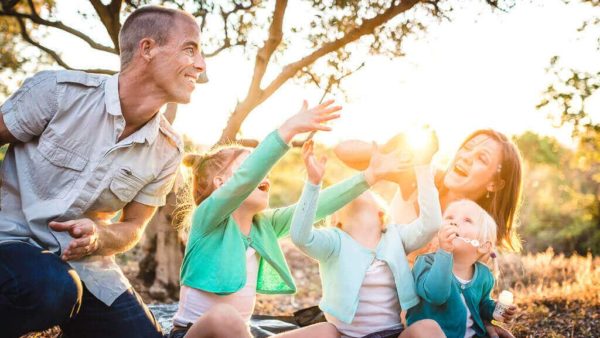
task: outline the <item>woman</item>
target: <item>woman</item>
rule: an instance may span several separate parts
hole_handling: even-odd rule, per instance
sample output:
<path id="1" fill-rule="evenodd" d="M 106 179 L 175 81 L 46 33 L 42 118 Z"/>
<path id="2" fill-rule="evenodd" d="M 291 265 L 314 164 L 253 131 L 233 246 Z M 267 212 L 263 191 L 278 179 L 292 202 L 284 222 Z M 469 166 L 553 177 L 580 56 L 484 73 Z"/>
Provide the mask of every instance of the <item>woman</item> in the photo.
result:
<path id="1" fill-rule="evenodd" d="M 439 172 L 436 176 L 436 181 L 440 194 L 440 204 L 443 211 L 451 202 L 461 199 L 469 199 L 475 201 L 493 217 L 497 224 L 498 248 L 515 251 L 520 250 L 521 246 L 513 226 L 515 215 L 520 202 L 522 186 L 522 161 L 517 147 L 502 133 L 488 129 L 475 131 L 462 143 L 453 160 L 445 172 Z M 418 216 L 414 184 L 414 176 L 403 175 L 389 178 L 400 186 L 391 202 L 391 215 L 393 223 L 408 224 Z M 339 159 L 352 168 L 359 169 L 368 164 L 374 147 L 366 142 L 352 140 L 341 142 L 334 150 Z M 387 151 L 406 146 L 404 135 L 398 135 L 384 145 L 382 150 Z M 500 328 L 493 329 L 488 327 L 490 337 L 513 337 L 510 333 Z"/>

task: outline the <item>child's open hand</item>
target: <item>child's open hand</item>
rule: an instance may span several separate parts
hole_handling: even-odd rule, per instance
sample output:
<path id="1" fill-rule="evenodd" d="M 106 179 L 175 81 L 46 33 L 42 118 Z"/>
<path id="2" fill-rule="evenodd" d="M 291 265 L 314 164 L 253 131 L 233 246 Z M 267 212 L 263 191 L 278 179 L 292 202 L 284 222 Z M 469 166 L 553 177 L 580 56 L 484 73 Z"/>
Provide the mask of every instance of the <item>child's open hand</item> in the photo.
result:
<path id="1" fill-rule="evenodd" d="M 368 168 L 365 171 L 365 177 L 369 185 L 373 185 L 380 180 L 385 178 L 392 177 L 408 170 L 413 166 L 412 155 L 402 150 L 398 150 L 385 154 L 382 151 L 374 142 L 372 154 Z"/>
<path id="2" fill-rule="evenodd" d="M 448 252 L 453 253 L 455 246 L 454 248 L 453 240 L 458 236 L 457 231 L 457 226 L 453 223 L 448 224 L 444 224 L 441 228 L 438 233 L 439 247 Z"/>
<path id="3" fill-rule="evenodd" d="M 316 185 L 320 184 L 324 175 L 326 163 L 327 163 L 327 157 L 323 156 L 318 160 L 316 158 L 314 154 L 314 144 L 312 140 L 307 140 L 304 144 L 302 148 L 302 154 L 305 165 L 307 172 L 308 179 L 311 183 Z"/>
<path id="4" fill-rule="evenodd" d="M 334 102 L 333 100 L 329 100 L 312 108 L 308 108 L 308 102 L 305 100 L 299 112 L 292 116 L 279 128 L 279 132 L 283 140 L 288 144 L 294 136 L 301 133 L 316 131 L 329 131 L 332 129 L 325 125 L 326 122 L 339 118 L 340 114 L 335 112 L 337 112 L 343 108 L 340 106 L 331 106 Z"/>

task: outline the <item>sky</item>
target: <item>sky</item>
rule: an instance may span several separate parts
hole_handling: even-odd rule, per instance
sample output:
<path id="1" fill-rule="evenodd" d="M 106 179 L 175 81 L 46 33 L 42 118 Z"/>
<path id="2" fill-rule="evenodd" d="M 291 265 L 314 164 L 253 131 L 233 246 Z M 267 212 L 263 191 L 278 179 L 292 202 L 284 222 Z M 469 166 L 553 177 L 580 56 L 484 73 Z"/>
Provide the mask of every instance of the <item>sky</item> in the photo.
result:
<path id="1" fill-rule="evenodd" d="M 367 56 L 364 67 L 343 82 L 347 97 L 333 96 L 343 107 L 342 118 L 332 124 L 334 132 L 317 134 L 316 140 L 330 145 L 342 140 L 355 138 L 382 142 L 396 133 L 426 124 L 437 130 L 442 153 L 451 153 L 469 133 L 480 128 L 493 128 L 510 135 L 532 130 L 541 134 L 554 136 L 567 145 L 571 143 L 568 128 L 555 129 L 546 113 L 535 108 L 551 79 L 546 72 L 551 56 L 560 55 L 568 64 L 598 69 L 598 54 L 593 53 L 594 37 L 577 35 L 577 29 L 591 14 L 586 6 L 566 5 L 560 0 L 521 1 L 508 12 L 493 11 L 472 1 L 453 12 L 451 21 L 432 25 L 426 35 L 405 45 L 405 57 L 393 59 L 379 56 Z M 237 51 L 207 59 L 207 70 L 210 80 L 207 84 L 197 85 L 190 104 L 180 107 L 174 127 L 200 144 L 212 144 L 217 140 L 235 103 L 245 95 L 253 69 L 253 60 Z M 297 84 L 290 81 L 251 114 L 242 127 L 243 137 L 261 139 L 299 109 L 303 98 L 316 105 L 322 93 L 313 86 Z M 68 62 L 78 66 L 117 68 L 117 57 L 92 53 L 79 42 L 60 34 L 51 34 L 43 42 L 62 51 Z M 58 16 L 67 23 L 80 21 L 72 7 L 58 7 Z M 290 10 L 285 21 L 293 22 L 296 11 Z M 301 48 L 293 50 L 299 57 L 310 52 Z M 600 99 L 594 97 L 591 107 L 600 108 Z M 93 30 L 90 35 L 100 34 L 101 30 Z M 592 109 L 600 119 L 599 109 Z"/>

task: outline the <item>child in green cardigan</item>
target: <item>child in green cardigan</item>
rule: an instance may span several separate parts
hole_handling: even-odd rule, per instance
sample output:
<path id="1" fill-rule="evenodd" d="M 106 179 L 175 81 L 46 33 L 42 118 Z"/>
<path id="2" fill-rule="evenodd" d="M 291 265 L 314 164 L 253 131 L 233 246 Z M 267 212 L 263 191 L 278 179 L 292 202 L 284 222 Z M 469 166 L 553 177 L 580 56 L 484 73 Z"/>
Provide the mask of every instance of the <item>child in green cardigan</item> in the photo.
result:
<path id="1" fill-rule="evenodd" d="M 173 320 L 175 329 L 171 332 L 171 338 L 226 337 L 249 337 L 247 323 L 253 311 L 257 292 L 267 294 L 290 294 L 295 292 L 295 286 L 282 252 L 277 241 L 288 234 L 294 207 L 268 209 L 270 182 L 265 178 L 272 167 L 289 149 L 288 144 L 296 134 L 318 130 L 331 130 L 321 123 L 337 118 L 338 107 L 330 107 L 331 101 L 309 110 L 305 104 L 299 113 L 291 117 L 277 130 L 273 132 L 252 152 L 245 148 L 230 146 L 215 150 L 206 156 L 190 155 L 184 161 L 193 170 L 193 195 L 196 206 L 192 216 L 190 231 L 181 270 L 181 287 L 179 308 Z M 324 195 L 317 212 L 318 217 L 325 217 L 362 193 L 383 176 L 395 171 L 397 160 L 393 155 L 386 155 L 385 160 L 359 174 L 332 187 Z"/>
<path id="2" fill-rule="evenodd" d="M 433 319 L 439 324 L 447 337 L 487 337 L 487 333 L 483 320 L 510 321 L 515 315 L 517 310 L 514 305 L 508 308 L 501 318 L 493 318 L 496 302 L 489 297 L 495 283 L 494 278 L 487 266 L 479 262 L 482 257 L 492 253 L 496 242 L 496 224 L 490 215 L 476 203 L 470 200 L 460 200 L 450 204 L 444 212 L 444 225 L 438 233 L 439 249 L 434 253 L 419 256 L 413 268 L 413 272 L 418 294 L 423 300 L 415 307 L 410 309 L 407 314 L 407 324 L 424 319 Z"/>

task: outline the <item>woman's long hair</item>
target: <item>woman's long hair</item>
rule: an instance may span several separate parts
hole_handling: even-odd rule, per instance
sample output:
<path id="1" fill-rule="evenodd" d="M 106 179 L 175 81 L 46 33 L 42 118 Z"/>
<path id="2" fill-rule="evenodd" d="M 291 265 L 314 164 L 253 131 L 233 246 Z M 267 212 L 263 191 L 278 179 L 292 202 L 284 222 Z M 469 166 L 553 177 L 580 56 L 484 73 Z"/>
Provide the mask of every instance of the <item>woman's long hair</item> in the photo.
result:
<path id="1" fill-rule="evenodd" d="M 491 129 L 482 129 L 474 132 L 464 140 L 459 149 L 464 147 L 470 140 L 480 135 L 485 135 L 496 141 L 501 147 L 502 152 L 499 170 L 494 179 L 504 181 L 504 186 L 499 190 L 483 196 L 475 201 L 492 216 L 497 225 L 497 245 L 502 248 L 515 251 L 520 251 L 521 247 L 521 242 L 519 237 L 515 230 L 515 222 L 517 211 L 520 206 L 522 191 L 522 161 L 520 153 L 517 147 L 508 137 L 501 133 Z M 440 187 L 440 195 L 446 194 L 447 190 L 442 184 Z"/>

